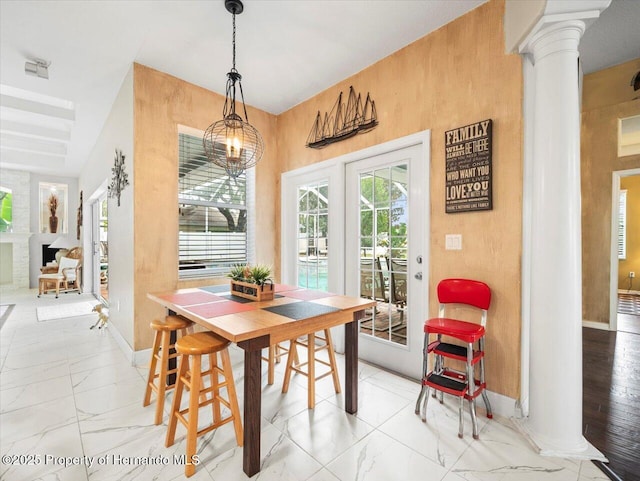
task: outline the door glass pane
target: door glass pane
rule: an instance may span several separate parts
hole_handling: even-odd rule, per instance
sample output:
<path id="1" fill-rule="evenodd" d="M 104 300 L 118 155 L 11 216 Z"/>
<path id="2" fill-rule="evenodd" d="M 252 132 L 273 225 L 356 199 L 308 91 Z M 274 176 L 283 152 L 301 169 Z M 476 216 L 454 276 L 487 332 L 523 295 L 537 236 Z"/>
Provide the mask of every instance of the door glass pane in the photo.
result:
<path id="1" fill-rule="evenodd" d="M 370 209 L 373 208 L 373 179 L 371 174 L 360 174 L 360 201 L 361 205 L 365 206 Z"/>
<path id="2" fill-rule="evenodd" d="M 318 204 L 319 212 L 324 213 L 328 212 L 328 186 L 329 185 L 325 184 L 318 187 Z"/>
<path id="3" fill-rule="evenodd" d="M 407 165 L 403 164 L 360 173 L 360 297 L 376 300 L 377 304 L 375 308 L 368 310 L 360 325 L 360 333 L 380 339 L 399 344 L 406 345 L 407 305 L 407 228 L 408 222 Z"/>
<path id="4" fill-rule="evenodd" d="M 328 240 L 329 236 L 328 227 L 328 184 L 324 182 L 305 185 L 298 188 L 298 248 L 297 281 L 298 286 L 311 289 L 328 290 Z"/>

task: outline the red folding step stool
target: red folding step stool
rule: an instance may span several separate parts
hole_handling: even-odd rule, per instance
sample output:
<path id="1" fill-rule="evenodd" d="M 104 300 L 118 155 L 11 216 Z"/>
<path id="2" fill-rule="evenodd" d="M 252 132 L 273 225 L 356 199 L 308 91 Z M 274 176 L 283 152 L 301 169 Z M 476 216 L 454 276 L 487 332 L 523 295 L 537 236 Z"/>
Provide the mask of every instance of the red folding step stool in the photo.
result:
<path id="1" fill-rule="evenodd" d="M 481 394 L 485 404 L 488 418 L 493 417 L 489 400 L 485 391 L 486 387 L 484 364 L 484 340 L 487 315 L 491 299 L 491 290 L 484 282 L 465 279 L 444 279 L 438 285 L 437 290 L 439 302 L 439 317 L 427 320 L 424 325 L 424 340 L 422 388 L 415 407 L 415 413 L 420 414 L 420 405 L 423 400 L 421 415 L 422 421 L 426 423 L 426 410 L 431 387 L 435 390 L 433 396 L 440 391 L 440 402 L 443 403 L 443 393 L 459 396 L 459 437 L 463 438 L 463 400 L 468 399 L 473 428 L 473 438 L 479 439 L 475 405 L 475 399 Z M 450 304 L 461 304 L 481 310 L 480 324 L 445 317 L 445 307 Z M 445 359 L 455 359 L 465 362 L 465 372 L 456 371 L 445 366 Z M 467 347 L 461 346 L 443 341 L 441 336 L 447 336 L 465 342 Z M 434 353 L 434 368 L 429 372 L 428 363 L 429 353 Z M 475 367 L 478 363 L 480 368 L 479 379 L 475 378 Z M 437 334 L 436 340 L 430 342 L 429 334 Z M 474 345 L 477 341 L 479 347 L 474 351 Z M 468 380 L 473 380 L 471 389 Z"/>

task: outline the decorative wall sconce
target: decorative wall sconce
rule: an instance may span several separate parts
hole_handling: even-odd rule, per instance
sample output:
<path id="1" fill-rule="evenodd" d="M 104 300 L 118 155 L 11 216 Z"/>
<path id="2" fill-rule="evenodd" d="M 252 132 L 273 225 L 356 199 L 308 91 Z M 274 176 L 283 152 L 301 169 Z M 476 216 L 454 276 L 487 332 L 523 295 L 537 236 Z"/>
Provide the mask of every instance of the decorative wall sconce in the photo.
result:
<path id="1" fill-rule="evenodd" d="M 77 212 L 77 240 L 80 240 L 81 234 L 81 229 L 83 222 L 83 191 L 80 191 L 80 195 L 79 206 Z"/>
<path id="2" fill-rule="evenodd" d="M 125 158 L 121 150 L 115 149 L 115 158 L 114 165 L 112 168 L 112 181 L 108 188 L 108 196 L 112 198 L 117 198 L 117 205 L 120 206 L 120 199 L 121 193 L 128 184 L 129 186 L 128 176 L 125 170 L 124 162 Z"/>

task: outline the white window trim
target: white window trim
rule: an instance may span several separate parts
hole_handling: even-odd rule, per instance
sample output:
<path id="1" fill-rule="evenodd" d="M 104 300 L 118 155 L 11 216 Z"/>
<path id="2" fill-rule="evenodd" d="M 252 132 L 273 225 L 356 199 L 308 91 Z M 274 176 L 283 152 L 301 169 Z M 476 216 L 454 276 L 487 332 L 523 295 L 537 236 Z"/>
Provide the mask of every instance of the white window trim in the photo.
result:
<path id="1" fill-rule="evenodd" d="M 612 195 L 611 199 L 610 232 L 610 274 L 609 278 L 610 282 L 609 291 L 610 304 L 609 315 L 609 330 L 613 331 L 617 330 L 618 281 L 619 269 L 618 250 L 617 248 L 618 238 L 615 234 L 618 230 L 618 217 L 617 215 L 618 209 L 621 178 L 640 174 L 640 168 L 633 169 L 622 170 L 612 172 L 612 180 L 611 189 Z M 582 325 L 586 325 L 588 321 L 584 321 Z"/>
<path id="2" fill-rule="evenodd" d="M 247 262 L 254 264 L 256 257 L 256 245 L 255 236 L 256 216 L 255 211 L 256 207 L 255 196 L 256 189 L 255 184 L 255 167 L 246 171 L 246 198 L 247 220 Z M 215 272 L 210 269 L 205 269 L 198 272 L 185 270 L 179 273 L 179 279 L 182 280 L 205 277 L 216 278 L 226 277 L 226 275 L 219 272 Z M 204 131 L 187 126 L 179 124 L 177 126 L 176 146 L 179 143 L 179 134 L 184 134 L 202 138 L 204 135 Z M 179 199 L 176 199 L 176 206 L 179 206 Z"/>

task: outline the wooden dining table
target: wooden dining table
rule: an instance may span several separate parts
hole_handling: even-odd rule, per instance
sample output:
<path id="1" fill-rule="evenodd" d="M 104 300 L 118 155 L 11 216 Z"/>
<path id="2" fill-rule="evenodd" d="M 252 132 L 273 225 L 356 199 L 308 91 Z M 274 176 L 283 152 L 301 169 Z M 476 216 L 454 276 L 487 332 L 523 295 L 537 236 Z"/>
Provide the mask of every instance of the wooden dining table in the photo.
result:
<path id="1" fill-rule="evenodd" d="M 249 478 L 260 471 L 260 462 L 262 349 L 279 342 L 289 340 L 321 330 L 341 325 L 345 325 L 345 411 L 352 414 L 358 411 L 358 321 L 364 317 L 365 309 L 374 307 L 376 303 L 371 300 L 300 288 L 276 283 L 274 300 L 257 302 L 231 295 L 229 285 L 220 285 L 176 290 L 162 293 L 149 293 L 148 297 L 166 308 L 169 314 L 179 314 L 234 343 L 244 350 L 244 423 L 243 470 Z"/>

